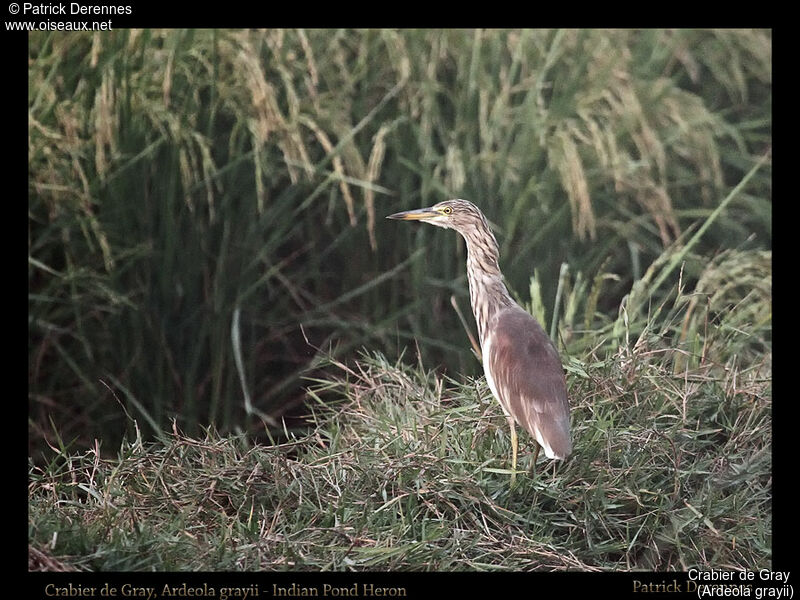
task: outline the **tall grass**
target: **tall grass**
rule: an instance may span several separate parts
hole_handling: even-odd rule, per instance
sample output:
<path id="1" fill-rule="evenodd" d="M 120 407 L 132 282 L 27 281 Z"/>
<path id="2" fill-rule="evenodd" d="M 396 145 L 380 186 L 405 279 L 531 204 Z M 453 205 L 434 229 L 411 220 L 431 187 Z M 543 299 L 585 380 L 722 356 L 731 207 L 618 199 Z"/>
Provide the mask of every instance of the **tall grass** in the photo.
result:
<path id="1" fill-rule="evenodd" d="M 30 410 L 29 514 L 30 568 L 104 570 L 530 570 L 769 569 L 772 560 L 771 117 L 771 32 L 759 30 L 291 30 L 257 31 L 131 30 L 88 35 L 32 33 L 29 38 L 29 358 Z M 458 196 L 476 201 L 496 228 L 507 284 L 562 348 L 570 395 L 575 456 L 555 469 L 544 460 L 510 487 L 507 425 L 470 352 L 467 306 L 463 245 L 453 232 L 384 223 L 382 215 Z M 529 468 L 531 439 L 522 437 L 521 465 Z"/>
<path id="2" fill-rule="evenodd" d="M 476 200 L 496 227 L 509 286 L 525 300 L 534 272 L 544 320 L 555 323 L 565 344 L 577 330 L 606 330 L 605 348 L 640 335 L 648 320 L 642 317 L 632 335 L 619 303 L 669 247 L 672 257 L 769 149 L 771 132 L 771 33 L 759 30 L 412 30 L 278 30 L 274 31 L 134 30 L 91 34 L 32 33 L 29 38 L 29 369 L 31 446 L 74 441 L 83 448 L 102 435 L 113 449 L 124 434 L 135 436 L 131 415 L 148 436 L 167 428 L 172 418 L 190 436 L 212 422 L 223 432 L 254 431 L 300 409 L 307 399 L 301 378 L 322 366 L 322 353 L 343 360 L 363 345 L 397 357 L 405 347 L 419 347 L 424 363 L 468 374 L 478 370 L 449 299 L 466 302 L 463 249 L 458 238 L 425 228 L 398 228 L 382 222 L 382 214 L 458 196 Z M 692 348 L 690 366 L 698 368 L 708 326 L 718 326 L 721 336 L 749 327 L 769 328 L 762 284 L 732 316 L 725 308 L 737 286 L 736 269 L 750 282 L 766 272 L 771 241 L 771 174 L 767 160 L 693 245 L 660 288 L 641 298 L 643 313 L 687 302 L 681 321 L 670 321 L 671 340 Z M 553 305 L 562 264 L 568 264 L 556 317 Z M 758 355 L 765 336 L 735 346 Z M 697 293 L 681 297 L 678 284 Z"/>

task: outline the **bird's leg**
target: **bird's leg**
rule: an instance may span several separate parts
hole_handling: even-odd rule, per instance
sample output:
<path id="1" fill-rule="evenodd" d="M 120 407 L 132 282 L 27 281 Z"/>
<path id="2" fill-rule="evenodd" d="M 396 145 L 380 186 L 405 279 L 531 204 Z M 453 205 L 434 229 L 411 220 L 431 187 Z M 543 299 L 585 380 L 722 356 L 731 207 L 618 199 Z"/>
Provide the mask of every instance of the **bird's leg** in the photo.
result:
<path id="1" fill-rule="evenodd" d="M 531 469 L 534 474 L 536 469 L 536 464 L 541 447 L 537 442 L 535 445 L 535 449 L 533 457 Z"/>
<path id="2" fill-rule="evenodd" d="M 518 440 L 515 428 L 515 422 L 512 416 L 507 417 L 511 433 L 512 454 L 511 477 L 511 485 L 513 486 L 515 482 L 516 474 Z"/>

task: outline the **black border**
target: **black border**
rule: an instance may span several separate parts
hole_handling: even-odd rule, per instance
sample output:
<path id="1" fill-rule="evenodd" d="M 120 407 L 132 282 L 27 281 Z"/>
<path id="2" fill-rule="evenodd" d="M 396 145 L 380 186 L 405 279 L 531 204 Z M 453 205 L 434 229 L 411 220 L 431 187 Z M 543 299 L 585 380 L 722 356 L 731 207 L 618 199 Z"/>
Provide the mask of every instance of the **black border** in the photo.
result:
<path id="1" fill-rule="evenodd" d="M 9 581 L 6 593 L 22 598 L 123 598 L 122 585 L 156 588 L 160 599 L 165 585 L 210 590 L 205 595 L 177 594 L 173 598 L 219 597 L 223 587 L 258 588 L 258 598 L 273 598 L 273 584 L 289 589 L 291 585 L 317 590 L 322 598 L 325 584 L 348 590 L 355 585 L 359 595 L 350 597 L 380 597 L 363 595 L 364 587 L 405 589 L 406 598 L 423 598 L 442 594 L 472 597 L 554 594 L 561 596 L 613 594 L 615 598 L 696 595 L 687 572 L 649 573 L 644 572 L 474 573 L 363 572 L 173 573 L 56 573 L 28 572 L 27 567 L 27 530 L 25 526 L 23 543 L 13 552 L 23 563 L 17 571 L 17 560 L 12 560 L 12 574 L 22 572 L 22 596 L 19 585 Z M 321 27 L 356 26 L 370 26 L 362 21 L 368 13 L 360 12 L 351 19 L 347 18 L 348 11 L 337 5 L 328 5 L 320 10 L 305 7 L 302 23 L 290 18 L 272 3 L 225 4 L 225 9 L 203 4 L 174 7 L 168 3 L 123 2 L 114 4 L 132 6 L 132 15 L 112 18 L 114 28 L 156 27 L 275 27 L 288 26 Z M 7 86 L 4 92 L 6 139 L 5 174 L 8 205 L 18 206 L 17 197 L 27 197 L 27 179 L 18 174 L 27 172 L 27 108 L 27 33 L 7 32 L 4 26 L 4 52 Z M 789 543 L 795 539 L 786 503 L 792 496 L 791 484 L 778 475 L 788 473 L 784 463 L 793 451 L 786 442 L 789 423 L 794 423 L 786 394 L 783 401 L 773 405 L 773 571 L 790 570 L 794 567 Z M 54 595 L 49 585 L 64 589 L 71 584 L 75 588 L 96 587 L 96 596 Z M 19 409 L 25 419 L 14 419 L 14 430 L 25 431 L 27 409 Z M 19 464 L 26 474 L 20 489 L 27 489 L 27 461 L 19 457 Z M 99 594 L 105 585 L 118 589 L 116 597 Z M 22 406 L 21 396 L 12 393 L 6 396 L 12 405 Z M 52 17 L 48 20 L 86 20 L 92 17 Z M 12 20 L 7 4 L 3 6 L 5 23 Z M 759 584 L 759 573 L 756 569 L 750 589 Z M 532 27 L 545 25 L 542 20 L 529 19 Z M 774 335 L 774 343 L 780 349 L 782 335 Z M 6 237 L 16 249 L 15 233 Z M 398 6 L 408 19 L 409 6 Z M 27 447 L 23 438 L 13 444 Z M 507 21 L 514 11 L 502 13 Z M 113 4 L 98 0 L 91 5 Z M 737 572 L 731 585 L 739 584 Z M 19 144 L 19 154 L 10 150 Z M 26 494 L 22 499 L 27 514 Z M 16 259 L 15 250 L 8 254 Z"/>

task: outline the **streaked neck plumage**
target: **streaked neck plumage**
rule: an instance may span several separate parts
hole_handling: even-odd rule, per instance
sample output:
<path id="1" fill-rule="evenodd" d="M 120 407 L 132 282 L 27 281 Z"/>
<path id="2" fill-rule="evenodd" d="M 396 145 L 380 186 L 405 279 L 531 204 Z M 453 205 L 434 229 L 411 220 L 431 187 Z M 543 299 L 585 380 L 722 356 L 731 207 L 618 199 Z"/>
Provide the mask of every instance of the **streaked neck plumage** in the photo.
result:
<path id="1" fill-rule="evenodd" d="M 514 304 L 503 281 L 498 262 L 499 258 L 499 247 L 486 221 L 482 220 L 478 225 L 465 231 L 459 231 L 466 241 L 467 249 L 467 271 L 470 293 L 470 299 L 478 330 L 481 347 L 485 347 L 485 337 L 489 321 L 497 310 Z"/>

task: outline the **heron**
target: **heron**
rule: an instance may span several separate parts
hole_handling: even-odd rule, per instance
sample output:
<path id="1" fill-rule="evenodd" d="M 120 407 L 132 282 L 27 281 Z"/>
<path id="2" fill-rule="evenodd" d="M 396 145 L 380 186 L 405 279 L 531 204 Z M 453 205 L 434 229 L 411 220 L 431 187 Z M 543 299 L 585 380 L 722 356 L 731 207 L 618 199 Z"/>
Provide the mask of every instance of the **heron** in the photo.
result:
<path id="1" fill-rule="evenodd" d="M 572 450 L 568 398 L 564 370 L 557 349 L 540 324 L 510 296 L 499 267 L 499 246 L 485 216 L 475 204 L 460 198 L 437 203 L 433 206 L 389 215 L 388 219 L 422 222 L 456 231 L 465 239 L 467 250 L 467 272 L 471 305 L 478 331 L 481 359 L 488 387 L 500 405 L 510 427 L 512 451 L 511 484 L 515 483 L 518 449 L 517 424 L 526 430 L 537 442 L 533 459 L 534 468 L 541 447 L 549 459 L 565 460 Z"/>

